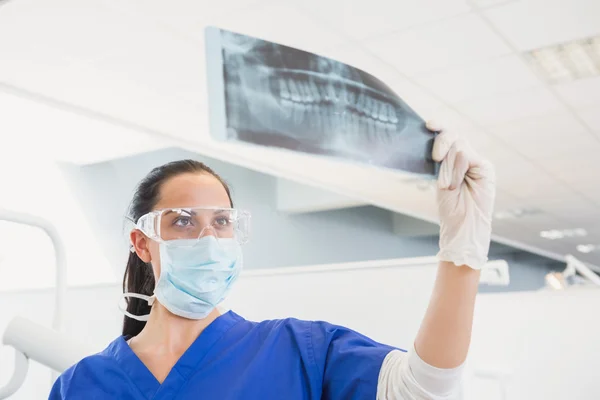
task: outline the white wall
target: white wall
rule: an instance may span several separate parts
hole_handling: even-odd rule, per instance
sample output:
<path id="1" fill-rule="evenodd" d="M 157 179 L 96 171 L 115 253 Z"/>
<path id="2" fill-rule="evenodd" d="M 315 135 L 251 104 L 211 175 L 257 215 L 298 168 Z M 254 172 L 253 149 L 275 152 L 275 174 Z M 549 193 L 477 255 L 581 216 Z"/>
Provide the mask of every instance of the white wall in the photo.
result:
<path id="1" fill-rule="evenodd" d="M 534 399 L 555 400 L 589 400 L 600 399 L 600 386 L 597 381 L 600 376 L 600 315 L 597 310 L 600 303 L 600 288 L 561 291 L 545 291 L 489 294 L 478 296 L 470 360 L 470 368 L 513 370 L 513 375 L 506 387 L 508 400 L 530 400 Z M 480 380 L 474 389 L 495 387 L 488 381 Z M 491 400 L 496 398 L 484 397 Z"/>
<path id="2" fill-rule="evenodd" d="M 75 285 L 115 281 L 115 276 L 106 257 L 95 238 L 95 227 L 90 224 L 81 206 L 71 191 L 57 165 L 51 160 L 41 157 L 10 157 L 6 155 L 0 157 L 0 208 L 34 215 L 44 218 L 54 224 L 66 247 L 66 258 L 69 283 Z M 32 288 L 53 287 L 55 283 L 55 265 L 53 249 L 50 241 L 44 233 L 38 230 L 23 226 L 0 221 L 0 273 L 2 277 L 0 281 L 0 291 Z"/>

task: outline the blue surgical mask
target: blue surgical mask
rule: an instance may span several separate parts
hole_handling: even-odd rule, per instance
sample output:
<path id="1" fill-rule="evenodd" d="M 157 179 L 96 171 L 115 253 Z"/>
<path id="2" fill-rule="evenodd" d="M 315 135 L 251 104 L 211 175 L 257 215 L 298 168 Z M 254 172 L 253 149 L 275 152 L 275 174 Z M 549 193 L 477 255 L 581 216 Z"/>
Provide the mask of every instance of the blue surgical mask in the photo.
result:
<path id="1" fill-rule="evenodd" d="M 161 272 L 152 297 L 130 293 L 124 293 L 122 297 L 137 297 L 148 301 L 151 306 L 155 297 L 167 310 L 176 315 L 190 319 L 205 319 L 217 305 L 224 300 L 239 275 L 243 265 L 241 247 L 235 239 L 218 239 L 213 236 L 205 236 L 198 240 L 192 239 L 175 240 L 161 243 L 159 248 L 161 265 Z M 148 315 L 142 316 L 134 316 L 123 310 L 128 317 L 144 321 L 148 319 Z"/>

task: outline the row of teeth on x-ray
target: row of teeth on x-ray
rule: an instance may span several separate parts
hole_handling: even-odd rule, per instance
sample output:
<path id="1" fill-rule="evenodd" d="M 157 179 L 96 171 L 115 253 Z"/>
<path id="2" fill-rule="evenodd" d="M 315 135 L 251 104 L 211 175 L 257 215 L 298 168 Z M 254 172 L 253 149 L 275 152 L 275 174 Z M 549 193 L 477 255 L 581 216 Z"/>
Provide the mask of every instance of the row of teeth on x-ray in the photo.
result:
<path id="1" fill-rule="evenodd" d="M 306 130 L 302 133 L 309 136 L 317 134 L 319 138 L 324 138 L 331 143 L 344 147 L 361 146 L 367 143 L 375 143 L 391 144 L 402 136 L 397 134 L 401 130 L 397 124 L 377 120 L 369 116 L 347 110 L 340 112 L 337 106 L 330 104 L 322 104 L 314 103 L 310 104 L 288 101 L 283 104 L 287 117 L 297 126 L 303 126 Z"/>
<path id="2" fill-rule="evenodd" d="M 384 123 L 394 124 L 398 123 L 398 118 L 394 106 L 386 102 L 374 98 L 367 94 L 364 89 L 359 89 L 357 94 L 357 89 L 334 84 L 330 82 L 324 83 L 316 83 L 312 80 L 298 80 L 279 78 L 279 94 L 281 99 L 285 102 L 289 102 L 298 103 L 307 106 L 313 104 L 331 103 L 345 106 L 347 108 L 354 109 L 363 115 Z"/>

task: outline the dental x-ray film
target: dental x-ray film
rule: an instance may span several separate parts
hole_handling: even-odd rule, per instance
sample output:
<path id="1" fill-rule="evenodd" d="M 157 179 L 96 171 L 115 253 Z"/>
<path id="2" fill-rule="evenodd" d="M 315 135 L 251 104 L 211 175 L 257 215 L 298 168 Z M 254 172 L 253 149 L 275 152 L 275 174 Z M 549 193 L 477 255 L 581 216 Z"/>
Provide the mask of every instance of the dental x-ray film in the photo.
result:
<path id="1" fill-rule="evenodd" d="M 380 80 L 365 72 L 346 64 L 308 52 L 252 37 L 208 26 L 205 32 L 206 41 L 210 124 L 211 135 L 218 140 L 232 140 L 320 155 L 325 155 L 426 176 L 437 175 L 437 164 L 430 159 L 434 135 L 425 128 L 425 122 L 402 99 Z"/>

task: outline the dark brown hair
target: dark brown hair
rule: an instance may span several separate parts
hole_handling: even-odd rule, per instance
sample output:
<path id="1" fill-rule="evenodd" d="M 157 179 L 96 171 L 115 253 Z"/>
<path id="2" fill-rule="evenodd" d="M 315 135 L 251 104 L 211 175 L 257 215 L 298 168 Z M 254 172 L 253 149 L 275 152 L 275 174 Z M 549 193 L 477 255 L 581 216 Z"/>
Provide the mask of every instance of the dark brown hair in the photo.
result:
<path id="1" fill-rule="evenodd" d="M 168 180 L 176 176 L 186 173 L 207 173 L 218 179 L 224 187 L 229 197 L 231 208 L 233 203 L 229 187 L 220 176 L 202 162 L 188 159 L 171 162 L 155 168 L 139 183 L 134 193 L 129 209 L 128 218 L 135 223 L 140 217 L 153 210 L 159 200 L 160 190 L 163 184 Z M 155 278 L 151 266 L 142 261 L 134 251 L 129 256 L 123 279 L 123 292 L 143 294 L 149 296 L 153 294 L 155 283 Z M 122 335 L 127 336 L 137 336 L 147 323 L 124 316 Z M 150 313 L 150 307 L 145 300 L 134 298 L 127 298 L 127 311 L 134 315 L 144 315 Z"/>

